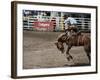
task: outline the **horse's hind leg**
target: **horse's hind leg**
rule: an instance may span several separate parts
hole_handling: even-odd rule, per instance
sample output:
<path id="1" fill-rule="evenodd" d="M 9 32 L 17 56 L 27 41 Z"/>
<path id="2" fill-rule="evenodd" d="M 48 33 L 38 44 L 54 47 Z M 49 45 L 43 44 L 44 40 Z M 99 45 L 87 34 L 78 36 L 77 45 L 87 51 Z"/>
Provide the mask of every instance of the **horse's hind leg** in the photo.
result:
<path id="1" fill-rule="evenodd" d="M 69 50 L 70 50 L 72 46 L 68 46 L 66 53 L 67 60 L 69 61 L 71 61 L 69 60 L 74 58 L 69 54 Z"/>
<path id="2" fill-rule="evenodd" d="M 89 60 L 89 65 L 91 65 L 91 50 L 89 46 L 84 46 L 84 49 Z"/>
<path id="3" fill-rule="evenodd" d="M 87 53 L 87 54 L 89 61 L 89 65 L 91 65 L 91 58 L 90 53 Z"/>

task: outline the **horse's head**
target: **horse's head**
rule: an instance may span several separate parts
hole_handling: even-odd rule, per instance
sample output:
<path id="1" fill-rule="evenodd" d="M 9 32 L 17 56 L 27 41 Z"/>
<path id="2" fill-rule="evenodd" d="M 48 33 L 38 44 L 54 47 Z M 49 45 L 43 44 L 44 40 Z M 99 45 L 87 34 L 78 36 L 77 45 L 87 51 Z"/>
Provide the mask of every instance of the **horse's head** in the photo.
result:
<path id="1" fill-rule="evenodd" d="M 65 50 L 64 51 L 64 46 L 62 42 L 58 42 L 58 41 L 54 43 L 56 45 L 57 49 L 61 51 L 63 54 Z"/>

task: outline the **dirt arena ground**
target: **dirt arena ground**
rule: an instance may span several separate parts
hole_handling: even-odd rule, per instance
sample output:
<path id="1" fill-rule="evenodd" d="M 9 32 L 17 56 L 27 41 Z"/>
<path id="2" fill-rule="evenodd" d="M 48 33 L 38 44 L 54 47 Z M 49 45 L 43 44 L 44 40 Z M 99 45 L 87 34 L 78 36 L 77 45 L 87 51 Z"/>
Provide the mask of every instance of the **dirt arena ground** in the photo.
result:
<path id="1" fill-rule="evenodd" d="M 60 67 L 72 67 L 67 65 L 80 66 L 84 66 L 88 64 L 88 59 L 84 51 L 83 47 L 72 47 L 71 51 L 70 49 L 70 54 L 72 55 L 74 60 L 69 62 L 70 61 L 67 61 L 65 52 L 63 55 L 59 50 L 58 52 L 58 50 L 54 44 L 54 43 L 56 40 L 58 35 L 59 35 L 63 32 L 40 32 L 28 31 L 24 31 L 23 34 L 24 41 L 23 48 L 24 51 L 23 56 L 24 54 L 23 59 L 23 69 L 28 69 L 41 68 L 45 68 Z"/>

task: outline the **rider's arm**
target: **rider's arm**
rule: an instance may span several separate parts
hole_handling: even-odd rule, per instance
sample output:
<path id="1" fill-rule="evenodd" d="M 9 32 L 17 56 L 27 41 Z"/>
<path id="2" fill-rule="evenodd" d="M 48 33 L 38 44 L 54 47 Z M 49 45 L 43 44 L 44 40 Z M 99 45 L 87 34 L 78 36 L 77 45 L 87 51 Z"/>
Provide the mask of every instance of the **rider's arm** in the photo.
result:
<path id="1" fill-rule="evenodd" d="M 67 24 L 65 23 L 69 24 L 70 23 L 70 19 L 69 18 L 65 20 L 64 23 Z"/>

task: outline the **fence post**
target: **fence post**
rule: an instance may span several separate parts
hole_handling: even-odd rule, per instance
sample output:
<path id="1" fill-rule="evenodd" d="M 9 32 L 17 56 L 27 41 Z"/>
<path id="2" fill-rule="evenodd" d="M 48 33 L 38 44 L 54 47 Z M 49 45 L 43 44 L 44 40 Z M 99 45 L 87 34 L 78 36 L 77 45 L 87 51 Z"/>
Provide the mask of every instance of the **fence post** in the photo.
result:
<path id="1" fill-rule="evenodd" d="M 61 29 L 64 30 L 64 19 L 65 18 L 61 17 Z"/>

